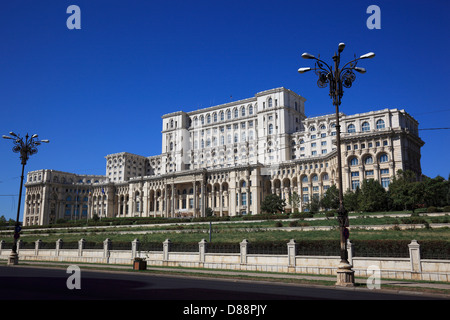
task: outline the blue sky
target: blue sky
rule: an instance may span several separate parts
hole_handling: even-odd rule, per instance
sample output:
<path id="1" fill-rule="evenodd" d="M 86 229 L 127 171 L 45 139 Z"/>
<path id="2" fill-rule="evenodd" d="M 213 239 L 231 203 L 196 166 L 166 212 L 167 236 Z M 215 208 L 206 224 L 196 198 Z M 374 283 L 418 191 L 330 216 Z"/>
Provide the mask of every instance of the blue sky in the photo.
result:
<path id="1" fill-rule="evenodd" d="M 446 0 L 372 1 L 303 1 L 299 0 L 217 1 L 72 0 L 18 1 L 3 2 L 0 11 L 0 127 L 3 135 L 13 131 L 22 135 L 36 133 L 52 142 L 40 147 L 38 153 L 30 158 L 25 170 L 52 169 L 83 174 L 104 174 L 106 154 L 125 151 L 146 156 L 161 154 L 161 115 L 179 110 L 190 111 L 249 97 L 260 91 L 283 86 L 305 97 L 307 117 L 335 112 L 326 89 L 318 89 L 314 73 L 298 74 L 297 68 L 311 65 L 311 60 L 302 60 L 301 55 L 305 50 L 330 62 L 339 42 L 347 43 L 341 58 L 346 61 L 371 51 L 376 53 L 376 58 L 363 61 L 358 65 L 367 69 L 367 74 L 358 74 L 352 88 L 345 90 L 340 111 L 349 114 L 392 108 L 404 109 L 419 121 L 421 128 L 449 128 L 450 106 L 448 102 L 450 63 L 449 20 L 450 2 Z M 15 219 L 20 179 L 20 159 L 12 150 L 12 142 L 1 139 L 0 144 L 0 215 Z M 429 176 L 449 176 L 450 130 L 421 130 L 420 135 L 426 144 L 422 149 L 422 171 Z M 66 25 L 68 5 L 77 4 L 81 10 L 81 30 L 69 30 Z M 375 4 L 381 8 L 381 29 L 369 30 L 366 25 L 368 6 Z"/>

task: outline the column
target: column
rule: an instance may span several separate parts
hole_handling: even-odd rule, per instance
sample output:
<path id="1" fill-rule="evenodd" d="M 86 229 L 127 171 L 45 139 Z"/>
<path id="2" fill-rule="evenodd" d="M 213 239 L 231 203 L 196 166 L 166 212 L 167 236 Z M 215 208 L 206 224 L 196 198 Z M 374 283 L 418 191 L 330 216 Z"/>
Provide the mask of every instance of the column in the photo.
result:
<path id="1" fill-rule="evenodd" d="M 287 243 L 288 249 L 288 267 L 294 268 L 296 265 L 296 250 L 297 244 L 295 240 L 293 239 L 292 238 L 288 244 Z"/>
<path id="2" fill-rule="evenodd" d="M 415 273 L 419 273 L 422 272 L 421 267 L 420 248 L 420 246 L 417 240 L 412 240 L 410 244 L 408 245 L 410 256 L 411 267 L 411 271 Z"/>
<path id="3" fill-rule="evenodd" d="M 247 264 L 247 260 L 248 246 L 248 240 L 244 239 L 240 244 L 240 264 Z"/>

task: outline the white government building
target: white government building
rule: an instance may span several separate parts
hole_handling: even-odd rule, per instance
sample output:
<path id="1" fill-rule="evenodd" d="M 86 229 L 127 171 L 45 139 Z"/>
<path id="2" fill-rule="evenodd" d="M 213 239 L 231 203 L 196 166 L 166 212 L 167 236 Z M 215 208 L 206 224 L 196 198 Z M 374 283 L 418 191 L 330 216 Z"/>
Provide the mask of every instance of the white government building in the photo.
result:
<path id="1" fill-rule="evenodd" d="M 257 93 L 254 97 L 189 112 L 179 111 L 162 116 L 162 154 L 149 157 L 122 152 L 106 156 L 106 175 L 82 175 L 52 170 L 40 170 L 29 172 L 27 176 L 24 212 L 24 225 L 41 225 L 54 223 L 60 219 L 72 220 L 89 219 L 96 215 L 100 217 L 163 217 L 204 216 L 207 208 L 211 208 L 215 215 L 259 214 L 264 196 L 274 192 L 286 200 L 286 210 L 303 210 L 310 199 L 323 195 L 330 186 L 337 183 L 337 161 L 335 121 L 335 114 L 306 118 L 305 113 L 305 98 L 288 89 L 281 87 Z M 343 190 L 354 189 L 362 183 L 363 179 L 376 178 L 386 189 L 397 170 L 411 170 L 421 175 L 420 150 L 424 143 L 418 135 L 418 122 L 402 109 L 384 109 L 360 114 L 340 116 L 343 177 Z M 301 198 L 298 208 L 292 208 L 288 200 L 295 191 Z"/>

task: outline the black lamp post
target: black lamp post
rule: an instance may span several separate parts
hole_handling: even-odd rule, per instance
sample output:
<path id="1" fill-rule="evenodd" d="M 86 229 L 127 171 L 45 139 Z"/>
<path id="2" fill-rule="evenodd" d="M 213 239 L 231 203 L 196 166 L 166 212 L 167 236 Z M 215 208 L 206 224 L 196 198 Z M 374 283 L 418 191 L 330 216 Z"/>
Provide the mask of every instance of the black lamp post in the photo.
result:
<path id="1" fill-rule="evenodd" d="M 17 212 L 17 216 L 15 225 L 14 238 L 14 242 L 12 250 L 8 261 L 8 265 L 14 265 L 18 263 L 17 244 L 18 239 L 20 236 L 20 232 L 21 228 L 19 220 L 21 201 L 22 191 L 24 176 L 24 168 L 30 156 L 37 153 L 37 147 L 42 143 L 48 143 L 50 140 L 38 140 L 38 134 L 33 134 L 30 138 L 28 134 L 26 134 L 25 141 L 18 135 L 13 132 L 9 132 L 11 136 L 2 135 L 4 139 L 9 139 L 13 140 L 14 146 L 12 150 L 16 153 L 19 153 L 21 161 L 22 167 L 20 187 L 19 194 L 19 198 Z"/>
<path id="2" fill-rule="evenodd" d="M 372 52 L 361 56 L 347 63 L 341 68 L 339 67 L 340 63 L 340 55 L 345 47 L 345 43 L 340 43 L 338 47 L 338 53 L 333 56 L 334 68 L 330 66 L 320 59 L 308 53 L 303 53 L 302 57 L 306 59 L 312 59 L 316 60 L 314 68 L 307 67 L 298 69 L 298 73 L 304 73 L 313 69 L 319 78 L 316 84 L 321 88 L 325 88 L 329 83 L 329 94 L 333 101 L 336 111 L 336 134 L 338 173 L 339 207 L 338 212 L 338 219 L 340 231 L 340 244 L 341 260 L 338 269 L 337 285 L 344 286 L 354 286 L 354 272 L 348 261 L 347 248 L 348 228 L 349 224 L 347 212 L 344 207 L 343 200 L 342 171 L 341 152 L 339 112 L 339 108 L 343 94 L 343 87 L 350 88 L 356 77 L 354 71 L 361 73 L 366 73 L 365 68 L 356 67 L 358 60 L 372 58 L 376 55 Z"/>

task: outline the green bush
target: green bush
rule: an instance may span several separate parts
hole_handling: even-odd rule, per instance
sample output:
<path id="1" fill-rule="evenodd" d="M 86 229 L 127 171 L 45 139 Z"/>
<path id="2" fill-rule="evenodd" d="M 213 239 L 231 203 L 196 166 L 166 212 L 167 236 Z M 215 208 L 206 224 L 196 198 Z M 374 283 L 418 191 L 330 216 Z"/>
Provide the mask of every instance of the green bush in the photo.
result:
<path id="1" fill-rule="evenodd" d="M 289 223 L 289 227 L 297 227 L 298 225 L 298 221 L 296 220 L 294 221 L 290 221 Z"/>
<path id="2" fill-rule="evenodd" d="M 437 208 L 435 206 L 431 206 L 427 208 L 427 213 L 433 213 L 437 212 Z"/>

